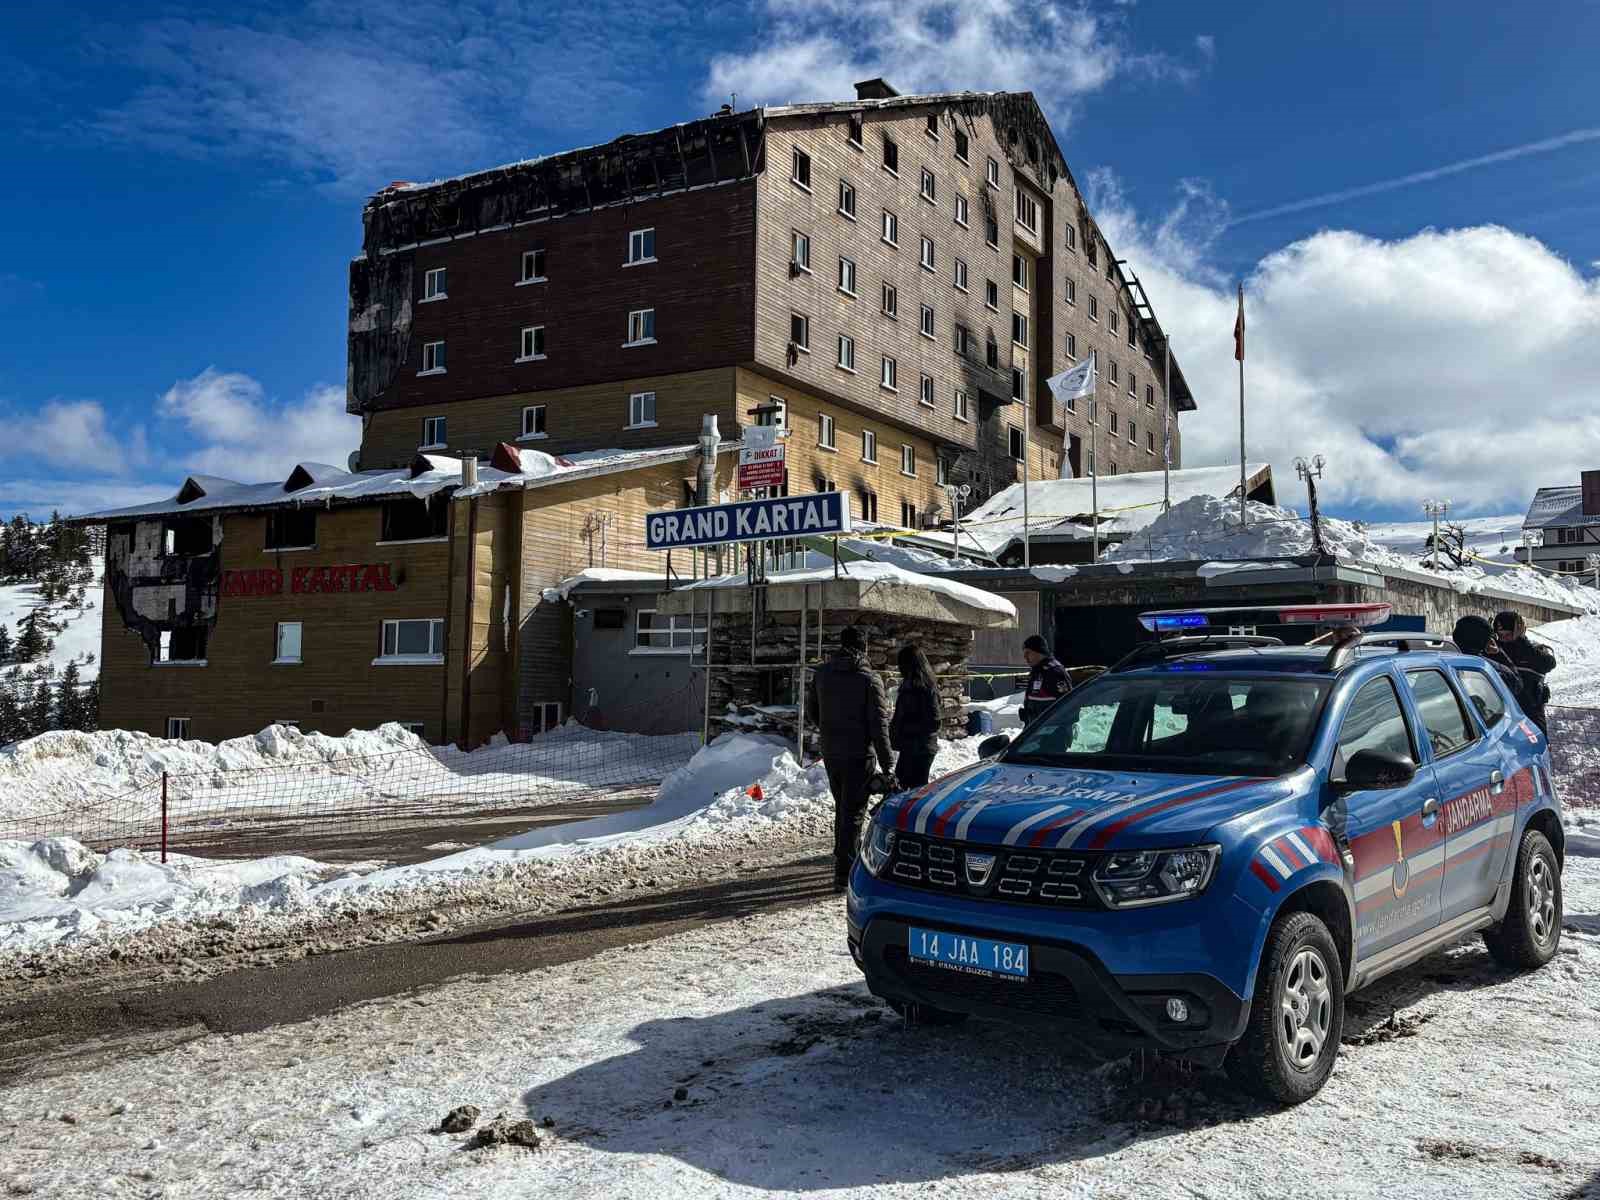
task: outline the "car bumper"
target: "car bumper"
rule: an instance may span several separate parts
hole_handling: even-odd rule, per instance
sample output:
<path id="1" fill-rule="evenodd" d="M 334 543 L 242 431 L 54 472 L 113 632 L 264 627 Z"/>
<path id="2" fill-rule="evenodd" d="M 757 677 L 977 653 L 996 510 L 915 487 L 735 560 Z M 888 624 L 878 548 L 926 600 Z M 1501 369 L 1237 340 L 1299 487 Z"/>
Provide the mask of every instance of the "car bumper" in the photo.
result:
<path id="1" fill-rule="evenodd" d="M 1244 1031 L 1250 1005 L 1214 976 L 1201 973 L 1112 975 L 1089 948 L 1071 942 L 1025 937 L 1030 949 L 1030 976 L 1025 982 L 963 973 L 911 963 L 906 951 L 910 925 L 986 937 L 1016 937 L 997 929 L 880 912 L 861 925 L 848 921 L 849 948 L 872 993 L 884 999 L 964 1013 L 1005 1022 L 1064 1029 L 1102 1053 L 1119 1054 L 1134 1049 L 1151 1049 L 1215 1066 Z M 1187 1022 L 1174 1022 L 1166 1013 L 1167 1000 L 1181 997 L 1190 1012 Z"/>

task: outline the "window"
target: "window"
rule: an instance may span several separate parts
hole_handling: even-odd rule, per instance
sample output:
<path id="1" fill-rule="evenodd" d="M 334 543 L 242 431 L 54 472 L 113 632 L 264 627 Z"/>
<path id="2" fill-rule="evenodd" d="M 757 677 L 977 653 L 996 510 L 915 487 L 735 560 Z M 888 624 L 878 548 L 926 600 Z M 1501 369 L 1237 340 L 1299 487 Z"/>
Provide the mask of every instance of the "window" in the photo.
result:
<path id="1" fill-rule="evenodd" d="M 915 529 L 919 525 L 917 508 L 914 503 L 902 499 L 900 520 L 902 528 Z"/>
<path id="2" fill-rule="evenodd" d="M 1028 261 L 1021 255 L 1013 254 L 1013 282 L 1014 286 L 1024 291 L 1028 291 L 1029 281 Z"/>
<path id="3" fill-rule="evenodd" d="M 1009 455 L 1013 460 L 1021 461 L 1024 457 L 1024 441 L 1022 429 L 1014 426 L 1008 426 Z"/>
<path id="4" fill-rule="evenodd" d="M 863 430 L 861 437 L 861 458 L 863 462 L 876 464 L 877 460 L 877 434 L 871 430 Z"/>
<path id="5" fill-rule="evenodd" d="M 883 137 L 882 160 L 883 168 L 890 173 L 896 175 L 898 174 L 898 145 L 886 135 Z"/>
<path id="6" fill-rule="evenodd" d="M 954 393 L 954 405 L 953 414 L 956 420 L 965 422 L 970 420 L 969 412 L 970 406 L 969 393 L 962 389 L 956 389 Z"/>
<path id="7" fill-rule="evenodd" d="M 421 664 L 442 663 L 444 659 L 444 621 L 440 619 L 383 620 L 380 655 L 375 663 L 416 663 Z"/>
<path id="8" fill-rule="evenodd" d="M 275 656 L 273 662 L 277 664 L 299 664 L 302 660 L 302 622 L 279 622 L 276 626 Z"/>
<path id="9" fill-rule="evenodd" d="M 1128 421 L 1128 440 L 1131 444 L 1137 442 L 1137 428 L 1136 423 L 1131 417 Z"/>
<path id="10" fill-rule="evenodd" d="M 1117 413 L 1113 410 L 1109 412 L 1109 429 L 1111 434 L 1114 435 L 1119 431 L 1119 418 Z"/>
<path id="11" fill-rule="evenodd" d="M 383 503 L 381 516 L 380 541 L 389 542 L 415 541 L 442 538 L 447 535 L 449 508 L 448 502 L 442 500 L 431 504 L 426 500 L 408 497 Z"/>
<path id="12" fill-rule="evenodd" d="M 397 724 L 420 739 L 425 739 L 425 723 L 421 721 L 398 721 Z"/>
<path id="13" fill-rule="evenodd" d="M 1119 468 L 1118 464 L 1114 462 L 1110 462 L 1107 466 L 1107 474 L 1110 476 L 1116 476 L 1119 472 Z"/>
<path id="14" fill-rule="evenodd" d="M 1126 315 L 1125 323 L 1126 327 L 1126 342 L 1129 347 L 1137 348 L 1137 327 L 1134 315 L 1131 311 Z"/>
<path id="15" fill-rule="evenodd" d="M 1115 261 L 1112 256 L 1108 245 L 1106 248 L 1106 281 L 1111 282 L 1116 282 L 1116 274 Z"/>
<path id="16" fill-rule="evenodd" d="M 1013 368 L 1011 372 L 1011 394 L 1013 399 L 1021 401 L 1025 396 L 1025 375 L 1021 369 Z"/>
<path id="17" fill-rule="evenodd" d="M 1023 347 L 1028 347 L 1028 318 L 1023 313 L 1013 312 L 1012 317 L 1012 338 L 1013 342 Z"/>
<path id="18" fill-rule="evenodd" d="M 1031 232 L 1037 233 L 1039 213 L 1038 204 L 1034 199 L 1019 188 L 1015 196 L 1015 212 L 1017 224 Z"/>
<path id="19" fill-rule="evenodd" d="M 1479 670 L 1458 668 L 1457 672 L 1469 699 L 1476 709 L 1485 728 L 1493 728 L 1506 714 L 1505 702 L 1499 691 L 1489 677 Z"/>
<path id="20" fill-rule="evenodd" d="M 157 651 L 152 659 L 152 663 L 180 663 L 199 666 L 207 665 L 205 651 L 207 631 L 203 626 L 160 631 Z"/>
<path id="21" fill-rule="evenodd" d="M 1065 352 L 1067 357 L 1072 360 L 1076 361 L 1077 353 L 1076 339 L 1075 334 L 1068 332 L 1065 337 Z"/>
<path id="22" fill-rule="evenodd" d="M 838 277 L 838 290 L 853 297 L 856 293 L 856 265 L 854 261 L 842 256 L 839 260 Z"/>
<path id="23" fill-rule="evenodd" d="M 838 209 L 839 213 L 852 220 L 856 220 L 856 191 L 852 184 L 841 179 L 839 186 L 839 196 Z"/>
<path id="24" fill-rule="evenodd" d="M 1068 305 L 1076 306 L 1076 292 L 1075 279 L 1068 277 L 1065 283 L 1065 300 Z"/>
<path id="25" fill-rule="evenodd" d="M 888 209 L 884 209 L 882 213 L 882 228 L 881 239 L 888 244 L 898 246 L 898 220 L 897 215 Z"/>
<path id="26" fill-rule="evenodd" d="M 438 374 L 446 373 L 446 358 L 445 343 L 441 341 L 423 343 L 419 375 Z"/>
<path id="27" fill-rule="evenodd" d="M 770 395 L 767 405 L 758 408 L 755 412 L 755 422 L 758 426 L 773 427 L 780 431 L 779 436 L 787 436 L 788 427 L 787 420 L 787 405 L 784 399 L 775 395 Z"/>
<path id="28" fill-rule="evenodd" d="M 265 550 L 311 549 L 316 546 L 316 509 L 311 507 L 276 509 L 266 517 Z"/>
<path id="29" fill-rule="evenodd" d="M 687 654 L 701 646 L 707 619 L 702 615 L 697 618 L 684 614 L 663 614 L 653 609 L 640 609 L 636 614 L 636 650 L 649 652 Z"/>
<path id="30" fill-rule="evenodd" d="M 863 489 L 857 492 L 862 520 L 873 522 L 878 521 L 878 496 L 870 490 Z"/>
<path id="31" fill-rule="evenodd" d="M 954 199 L 954 222 L 964 228 L 968 227 L 969 219 L 969 205 L 966 197 L 958 193 Z"/>
<path id="32" fill-rule="evenodd" d="M 1119 377 L 1119 368 L 1118 363 L 1114 360 L 1109 360 L 1108 367 L 1108 377 L 1110 382 L 1114 385 L 1118 383 Z"/>
<path id="33" fill-rule="evenodd" d="M 881 365 L 880 386 L 891 391 L 897 391 L 897 360 L 889 356 L 882 356 Z"/>
<path id="34" fill-rule="evenodd" d="M 167 717 L 165 738 L 177 740 L 190 738 L 190 717 Z"/>
<path id="35" fill-rule="evenodd" d="M 1065 243 L 1068 250 L 1075 251 L 1077 246 L 1077 232 L 1074 226 L 1070 222 L 1065 226 Z"/>
<path id="36" fill-rule="evenodd" d="M 818 413 L 818 446 L 830 449 L 835 449 L 835 425 L 834 418 L 826 413 Z"/>
<path id="37" fill-rule="evenodd" d="M 998 368 L 999 363 L 998 354 L 998 347 L 993 334 L 989 333 L 986 337 L 985 356 L 986 365 L 991 368 Z"/>
<path id="38" fill-rule="evenodd" d="M 545 346 L 545 327 L 541 326 L 526 327 L 521 330 L 520 354 L 517 361 L 522 362 L 541 360 L 546 357 Z"/>
<path id="39" fill-rule="evenodd" d="M 810 237 L 801 231 L 795 230 L 792 235 L 792 265 L 803 271 L 810 272 Z"/>
<path id="40" fill-rule="evenodd" d="M 1098 322 L 1099 316 L 1099 309 L 1097 297 L 1092 294 L 1088 300 L 1088 314 L 1091 321 Z"/>
<path id="41" fill-rule="evenodd" d="M 446 268 L 436 268 L 428 270 L 424 273 L 424 290 L 422 298 L 423 302 L 446 299 Z"/>
<path id="42" fill-rule="evenodd" d="M 964 292 L 968 290 L 968 267 L 966 262 L 959 258 L 955 258 L 953 268 L 953 286 L 958 290 Z"/>
<path id="43" fill-rule="evenodd" d="M 655 232 L 653 228 L 630 231 L 627 265 L 656 262 L 655 245 Z"/>
<path id="44" fill-rule="evenodd" d="M 837 340 L 838 359 L 837 364 L 840 368 L 853 372 L 855 368 L 855 345 L 854 340 L 850 335 L 840 334 Z"/>
<path id="45" fill-rule="evenodd" d="M 919 261 L 923 269 L 930 271 L 935 270 L 935 250 L 933 241 L 924 235 L 920 240 L 920 252 Z"/>
<path id="46" fill-rule="evenodd" d="M 531 713 L 532 719 L 530 732 L 535 736 L 558 728 L 562 722 L 562 703 L 558 701 L 534 702 Z"/>
<path id="47" fill-rule="evenodd" d="M 656 393 L 652 391 L 631 393 L 629 400 L 627 428 L 652 427 L 656 425 Z"/>
<path id="48" fill-rule="evenodd" d="M 1092 267 L 1097 265 L 1097 256 L 1096 243 L 1093 236 L 1086 237 L 1085 246 L 1088 264 Z"/>
<path id="49" fill-rule="evenodd" d="M 920 331 L 923 336 L 930 339 L 935 338 L 935 316 L 933 308 L 923 303 L 920 307 Z"/>
<path id="50" fill-rule="evenodd" d="M 862 149 L 864 138 L 863 132 L 864 126 L 864 118 L 860 113 L 851 115 L 847 119 L 847 140 L 858 149 Z"/>
<path id="51" fill-rule="evenodd" d="M 525 439 L 537 439 L 546 437 L 546 405 L 536 405 L 523 407 L 520 438 Z"/>
<path id="52" fill-rule="evenodd" d="M 937 486 L 944 486 L 948 480 L 948 465 L 946 459 L 936 455 L 935 460 L 935 482 Z"/>
<path id="53" fill-rule="evenodd" d="M 447 424 L 445 416 L 432 416 L 424 418 L 422 441 L 419 449 L 428 449 L 443 448 L 447 443 Z"/>
<path id="54" fill-rule="evenodd" d="M 654 309 L 630 311 L 628 319 L 628 346 L 655 344 Z"/>
<path id="55" fill-rule="evenodd" d="M 1361 750 L 1373 750 L 1400 755 L 1415 760 L 1415 753 L 1395 688 L 1387 677 L 1378 677 L 1363 685 L 1352 700 L 1340 728 L 1331 775 L 1336 780 L 1344 778 L 1348 760 Z"/>
<path id="56" fill-rule="evenodd" d="M 970 353 L 972 344 L 972 335 L 970 330 L 965 326 L 957 324 L 955 328 L 954 349 L 958 355 L 965 357 Z"/>
<path id="57" fill-rule="evenodd" d="M 932 376 L 922 372 L 920 377 L 919 394 L 919 403 L 930 408 L 934 407 L 935 402 L 934 395 L 934 381 Z"/>
<path id="58" fill-rule="evenodd" d="M 546 250 L 541 247 L 523 251 L 521 258 L 521 273 L 520 284 L 546 282 Z"/>
<path id="59" fill-rule="evenodd" d="M 885 282 L 882 286 L 882 314 L 892 318 L 897 317 L 898 308 L 897 291 L 895 286 Z"/>
<path id="60" fill-rule="evenodd" d="M 1556 544 L 1560 545 L 1577 544 L 1583 544 L 1586 540 L 1586 532 L 1584 527 L 1558 527 L 1556 531 L 1557 535 Z"/>
<path id="61" fill-rule="evenodd" d="M 1443 757 L 1469 744 L 1475 737 L 1459 699 L 1442 673 L 1432 669 L 1407 671 L 1406 676 L 1435 757 Z"/>
<path id="62" fill-rule="evenodd" d="M 799 148 L 794 148 L 792 152 L 792 170 L 791 181 L 809 192 L 811 188 L 811 161 L 809 155 Z"/>
<path id="63" fill-rule="evenodd" d="M 799 350 L 809 352 L 809 318 L 803 314 L 791 313 L 791 325 L 790 342 L 792 346 Z"/>
<path id="64" fill-rule="evenodd" d="M 986 180 L 989 186 L 996 188 L 1000 187 L 1000 168 L 998 162 L 992 157 L 988 157 L 986 165 Z"/>
<path id="65" fill-rule="evenodd" d="M 986 244 L 991 248 L 998 250 L 999 234 L 997 220 L 991 215 L 985 214 L 985 236 Z"/>
<path id="66" fill-rule="evenodd" d="M 1154 455 L 1154 436 L 1153 431 L 1147 429 L 1146 436 L 1146 445 L 1147 453 Z"/>
<path id="67" fill-rule="evenodd" d="M 921 171 L 920 188 L 920 194 L 923 199 L 931 203 L 936 203 L 936 183 L 934 175 L 924 167 Z"/>
<path id="68" fill-rule="evenodd" d="M 1153 384 L 1145 384 L 1145 403 L 1148 408 L 1154 408 Z"/>
<path id="69" fill-rule="evenodd" d="M 915 447 L 910 444 L 901 444 L 901 464 L 900 469 L 902 474 L 909 477 L 916 477 L 916 466 Z"/>
<path id="70" fill-rule="evenodd" d="M 954 132 L 954 156 L 965 164 L 968 160 L 968 151 L 969 145 L 968 134 L 957 128 Z"/>
<path id="71" fill-rule="evenodd" d="M 989 278 L 985 286 L 985 304 L 989 309 L 998 311 L 998 303 L 999 295 L 997 282 Z"/>
<path id="72" fill-rule="evenodd" d="M 926 119 L 926 133 L 935 141 L 939 140 L 938 118 L 937 114 L 929 114 Z"/>

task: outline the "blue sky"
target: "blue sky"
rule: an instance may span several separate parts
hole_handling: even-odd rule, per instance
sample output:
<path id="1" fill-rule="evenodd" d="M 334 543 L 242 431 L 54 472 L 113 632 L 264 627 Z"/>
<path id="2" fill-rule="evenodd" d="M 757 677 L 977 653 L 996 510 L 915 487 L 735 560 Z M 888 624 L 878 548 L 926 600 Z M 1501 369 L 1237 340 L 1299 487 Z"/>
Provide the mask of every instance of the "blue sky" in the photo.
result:
<path id="1" fill-rule="evenodd" d="M 1293 453 L 1321 451 L 1330 458 L 1328 494 L 1343 512 L 1408 518 L 1423 495 L 1450 494 L 1466 511 L 1518 510 L 1535 487 L 1600 464 L 1600 410 L 1591 359 L 1600 329 L 1600 94 L 1592 84 L 1600 5 L 1556 2 L 1531 21 L 1516 7 L 1449 4 L 1144 3 L 1041 7 L 999 0 L 961 6 L 918 0 L 773 0 L 765 5 L 416 3 L 188 6 L 12 8 L 0 18 L 0 149 L 8 166 L 0 282 L 0 407 L 14 417 L 0 510 L 90 507 L 169 492 L 189 466 L 242 478 L 274 477 L 300 456 L 342 461 L 356 435 L 342 412 L 346 265 L 359 246 L 362 198 L 391 179 L 424 179 L 593 142 L 705 113 L 736 90 L 740 104 L 843 96 L 853 78 L 882 73 L 903 90 L 1031 87 L 1041 98 L 1105 225 L 1148 283 L 1203 407 L 1184 427 L 1191 464 L 1229 461 L 1237 388 L 1229 340 L 1234 280 L 1250 288 L 1252 456 L 1272 458 L 1290 495 Z"/>

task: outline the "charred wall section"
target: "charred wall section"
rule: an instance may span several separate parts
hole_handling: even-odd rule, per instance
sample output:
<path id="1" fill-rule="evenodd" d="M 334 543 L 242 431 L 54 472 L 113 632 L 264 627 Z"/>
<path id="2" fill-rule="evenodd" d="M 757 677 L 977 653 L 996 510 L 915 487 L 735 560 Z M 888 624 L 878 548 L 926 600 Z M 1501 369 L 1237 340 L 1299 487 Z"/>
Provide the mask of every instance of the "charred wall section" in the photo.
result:
<path id="1" fill-rule="evenodd" d="M 216 624 L 221 565 L 221 517 L 189 517 L 176 521 L 157 518 L 110 526 L 106 541 L 106 579 L 123 625 L 138 634 L 153 661 L 160 658 L 163 633 L 176 657 L 204 657 L 204 644 Z M 209 548 L 204 553 L 184 552 L 197 550 L 202 528 Z"/>

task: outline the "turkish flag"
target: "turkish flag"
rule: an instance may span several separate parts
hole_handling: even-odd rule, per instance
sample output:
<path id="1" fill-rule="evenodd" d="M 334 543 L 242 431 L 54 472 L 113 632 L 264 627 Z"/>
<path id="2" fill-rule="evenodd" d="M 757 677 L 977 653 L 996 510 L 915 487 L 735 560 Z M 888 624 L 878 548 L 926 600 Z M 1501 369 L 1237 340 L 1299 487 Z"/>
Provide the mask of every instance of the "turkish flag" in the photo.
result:
<path id="1" fill-rule="evenodd" d="M 1245 316 L 1243 304 L 1242 282 L 1238 292 L 1238 310 L 1234 329 L 1235 351 L 1234 357 L 1240 362 L 1244 361 Z"/>

